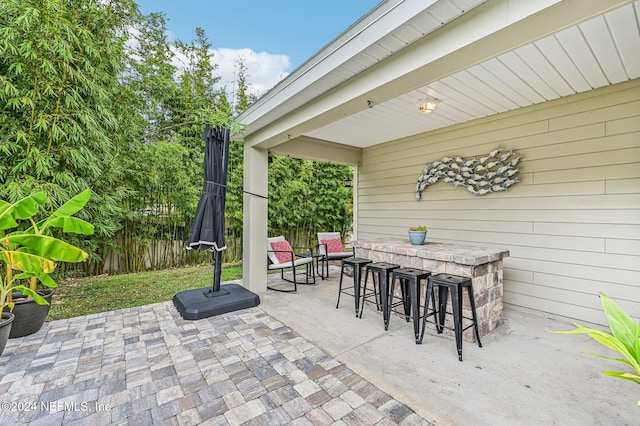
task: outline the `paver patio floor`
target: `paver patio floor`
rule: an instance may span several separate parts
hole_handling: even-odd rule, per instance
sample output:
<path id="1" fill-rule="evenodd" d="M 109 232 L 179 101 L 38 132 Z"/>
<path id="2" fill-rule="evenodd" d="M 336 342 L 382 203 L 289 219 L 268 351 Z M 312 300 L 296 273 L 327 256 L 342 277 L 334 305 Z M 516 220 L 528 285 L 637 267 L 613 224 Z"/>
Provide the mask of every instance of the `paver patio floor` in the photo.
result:
<path id="1" fill-rule="evenodd" d="M 258 307 L 197 321 L 183 321 L 171 302 L 157 304 L 50 322 L 34 335 L 10 340 L 0 360 L 0 425 L 110 425 L 115 424 L 150 425 L 272 425 L 281 424 L 304 425 L 336 424 L 371 425 L 429 425 L 426 421 Z"/>

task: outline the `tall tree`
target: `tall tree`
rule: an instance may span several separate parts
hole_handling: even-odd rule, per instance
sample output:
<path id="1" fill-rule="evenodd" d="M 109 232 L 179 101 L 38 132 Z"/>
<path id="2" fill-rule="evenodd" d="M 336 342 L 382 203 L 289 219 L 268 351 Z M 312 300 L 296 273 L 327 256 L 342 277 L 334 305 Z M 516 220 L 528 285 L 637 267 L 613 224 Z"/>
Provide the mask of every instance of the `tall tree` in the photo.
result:
<path id="1" fill-rule="evenodd" d="M 201 138 L 205 123 L 209 122 L 214 125 L 222 124 L 227 125 L 231 120 L 231 110 L 225 92 L 217 86 L 220 80 L 219 76 L 215 75 L 218 67 L 214 62 L 214 53 L 204 30 L 196 26 L 194 40 L 188 44 L 179 40 L 175 43 L 178 59 L 182 61 L 179 77 L 179 95 L 171 102 L 174 124 L 183 144 L 190 148 L 196 148 L 201 152 L 204 145 Z"/>
<path id="2" fill-rule="evenodd" d="M 154 268 L 187 262 L 188 256 L 176 257 L 175 240 L 185 238 L 201 193 L 204 143 L 201 138 L 205 124 L 231 126 L 238 132 L 234 117 L 256 99 L 248 94 L 249 78 L 243 61 L 239 61 L 232 107 L 224 88 L 220 88 L 212 48 L 203 29 L 198 28 L 191 43 L 169 43 L 164 15 L 140 16 L 133 0 L 0 0 L 0 198 L 13 202 L 37 190 L 45 190 L 50 201 L 45 213 L 87 187 L 93 190 L 91 201 L 80 214 L 97 227 L 94 236 L 79 243 L 92 256 L 94 268 L 87 271 L 101 273 L 102 260 L 114 249 L 121 254 L 122 271 L 144 269 L 149 252 L 154 256 Z M 343 196 L 341 190 L 317 181 L 318 173 L 341 180 L 341 172 L 318 169 L 314 163 L 282 158 L 274 162 L 271 179 L 287 179 L 286 184 L 272 188 L 270 198 L 272 229 L 296 228 L 310 235 L 314 227 L 324 225 L 333 229 L 346 220 L 333 195 Z M 233 258 L 241 257 L 243 146 L 233 141 L 230 147 L 227 223 L 237 245 L 227 253 Z M 313 217 L 316 212 L 331 218 Z"/>
<path id="3" fill-rule="evenodd" d="M 213 62 L 213 52 L 203 29 L 196 28 L 196 38 L 189 44 L 179 41 L 172 45 L 167 39 L 166 22 L 163 15 L 152 14 L 141 20 L 136 32 L 136 41 L 131 57 L 131 64 L 123 78 L 130 95 L 132 108 L 142 123 L 142 132 L 124 148 L 127 152 L 124 171 L 125 183 L 130 192 L 118 239 L 121 263 L 126 272 L 147 268 L 146 260 L 150 255 L 153 267 L 171 266 L 183 262 L 187 254 L 175 250 L 175 241 L 186 237 L 202 189 L 204 148 L 202 134 L 206 123 L 225 124 L 230 121 L 229 106 L 223 92 L 216 88 L 219 77 L 215 76 L 216 66 Z"/>
<path id="4" fill-rule="evenodd" d="M 243 207 L 243 177 L 244 169 L 243 165 L 244 149 L 242 142 L 231 141 L 229 149 L 228 185 L 229 189 L 226 198 L 226 224 L 231 241 L 227 243 L 228 247 L 226 255 L 229 260 L 239 260 L 242 256 Z M 243 57 L 237 62 L 234 86 L 234 102 L 233 113 L 235 117 L 242 112 L 252 103 L 256 100 L 255 95 L 249 95 L 249 76 Z"/>
<path id="5" fill-rule="evenodd" d="M 174 53 L 166 37 L 167 32 L 166 21 L 163 15 L 153 13 L 141 18 L 131 30 L 132 38 L 125 71 L 121 75 L 121 97 L 126 107 L 118 112 L 118 120 L 128 131 L 128 139 L 121 140 L 119 147 L 120 159 L 113 167 L 121 169 L 119 185 L 127 189 L 127 196 L 121 204 L 122 214 L 118 223 L 120 228 L 115 240 L 104 248 L 104 255 L 114 251 L 120 255 L 118 264 L 122 272 L 142 270 L 146 267 L 147 252 L 158 231 L 160 217 L 164 217 L 161 206 L 167 205 L 161 200 L 162 191 L 158 188 L 159 174 L 155 172 L 158 164 L 157 146 L 165 137 L 171 118 L 167 103 L 177 94 L 177 85 L 174 78 L 177 69 L 173 64 Z"/>
<path id="6" fill-rule="evenodd" d="M 168 29 L 164 15 L 152 12 L 149 16 L 143 16 L 132 32 L 132 46 L 128 56 L 128 66 L 122 77 L 124 87 L 133 94 L 129 98 L 129 107 L 126 111 L 127 116 L 134 112 L 140 120 L 139 125 L 143 131 L 140 138 L 136 138 L 132 143 L 153 143 L 165 138 L 172 119 L 168 104 L 179 93 L 175 78 L 178 68 L 174 65 L 175 53 L 167 38 Z"/>
<path id="7" fill-rule="evenodd" d="M 1 0 L 0 5 L 0 154 L 0 199 L 16 200 L 36 190 L 46 191 L 49 201 L 48 211 L 89 186 L 95 193 L 83 214 L 95 224 L 97 237 L 113 232 L 118 212 L 115 206 L 122 195 L 105 183 L 103 172 L 114 160 L 117 150 L 115 141 L 120 128 L 114 112 L 122 107 L 114 95 L 118 90 L 118 76 L 123 72 L 127 30 L 138 17 L 136 5 L 132 0 L 105 0 L 101 1 L 71 0 Z"/>
<path id="8" fill-rule="evenodd" d="M 179 41 L 175 44 L 177 55 L 184 63 L 177 77 L 178 83 L 178 92 L 168 105 L 172 115 L 172 122 L 173 140 L 187 148 L 187 153 L 184 159 L 190 170 L 190 181 L 194 187 L 201 189 L 203 180 L 204 143 L 202 136 L 206 122 L 215 125 L 229 125 L 232 120 L 230 106 L 224 91 L 216 86 L 221 78 L 216 75 L 217 66 L 214 62 L 214 54 L 205 32 L 202 28 L 197 27 L 195 31 L 195 39 L 189 44 Z M 193 207 L 188 209 L 187 214 L 191 215 L 195 209 L 196 197 Z"/>

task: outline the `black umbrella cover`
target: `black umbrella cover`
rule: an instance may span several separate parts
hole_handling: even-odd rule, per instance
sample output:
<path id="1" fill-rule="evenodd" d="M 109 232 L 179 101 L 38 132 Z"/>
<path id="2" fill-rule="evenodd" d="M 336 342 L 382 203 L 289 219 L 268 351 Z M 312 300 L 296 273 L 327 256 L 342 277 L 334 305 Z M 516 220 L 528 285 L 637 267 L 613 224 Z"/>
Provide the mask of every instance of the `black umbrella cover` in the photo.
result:
<path id="1" fill-rule="evenodd" d="M 183 318 L 195 320 L 234 311 L 258 306 L 260 302 L 259 296 L 246 289 L 241 285 L 232 283 L 221 286 L 222 252 L 226 247 L 225 242 L 225 203 L 230 129 L 213 128 L 207 124 L 203 137 L 205 144 L 205 158 L 204 165 L 205 179 L 203 193 L 196 210 L 195 216 L 187 249 L 210 250 L 214 263 L 214 273 L 212 287 L 207 289 L 198 289 L 186 290 L 178 293 L 173 297 L 174 304 Z"/>
<path id="2" fill-rule="evenodd" d="M 226 249 L 225 238 L 225 204 L 227 177 L 228 153 L 230 130 L 215 128 L 207 124 L 203 137 L 205 144 L 204 173 L 205 179 L 203 193 L 196 210 L 187 249 L 209 250 L 218 252 Z"/>

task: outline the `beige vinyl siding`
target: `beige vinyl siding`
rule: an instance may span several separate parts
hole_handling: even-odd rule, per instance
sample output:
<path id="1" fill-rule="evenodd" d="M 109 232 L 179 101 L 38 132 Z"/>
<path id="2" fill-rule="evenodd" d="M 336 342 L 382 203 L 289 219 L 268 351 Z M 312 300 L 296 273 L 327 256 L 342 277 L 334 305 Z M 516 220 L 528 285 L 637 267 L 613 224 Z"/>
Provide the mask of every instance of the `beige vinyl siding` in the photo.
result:
<path id="1" fill-rule="evenodd" d="M 407 227 L 423 223 L 429 227 L 427 240 L 507 248 L 512 255 L 504 261 L 504 300 L 507 304 L 601 324 L 606 324 L 598 296 L 599 290 L 607 293 L 634 317 L 640 317 L 640 80 L 636 80 L 405 139 L 366 149 L 358 173 L 357 237 L 362 238 L 394 237 L 406 238 Z M 454 155 L 466 158 L 485 155 L 499 146 L 522 153 L 520 182 L 503 192 L 476 197 L 464 189 L 441 181 L 424 190 L 420 202 L 415 200 L 414 186 L 426 163 Z"/>

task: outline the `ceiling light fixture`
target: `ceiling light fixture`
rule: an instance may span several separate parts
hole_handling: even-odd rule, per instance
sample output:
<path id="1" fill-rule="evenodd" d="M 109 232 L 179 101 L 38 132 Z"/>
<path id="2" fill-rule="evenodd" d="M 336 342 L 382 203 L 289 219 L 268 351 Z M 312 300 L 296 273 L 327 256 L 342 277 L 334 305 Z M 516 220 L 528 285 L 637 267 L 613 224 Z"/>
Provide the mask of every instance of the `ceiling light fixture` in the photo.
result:
<path id="1" fill-rule="evenodd" d="M 426 99 L 422 100 L 418 103 L 417 110 L 426 115 L 432 112 L 436 109 L 438 103 L 435 99 L 429 98 L 424 98 Z"/>

